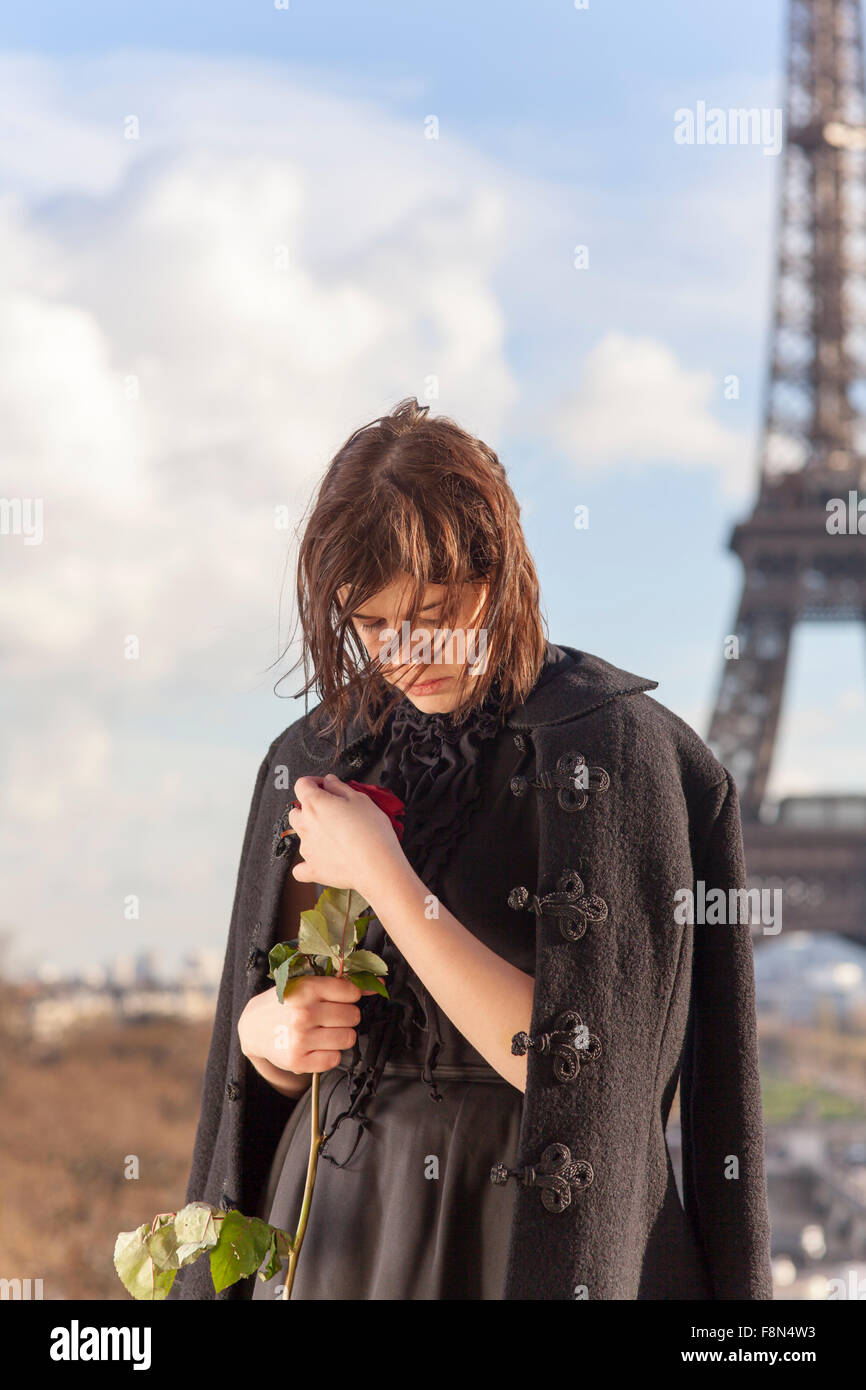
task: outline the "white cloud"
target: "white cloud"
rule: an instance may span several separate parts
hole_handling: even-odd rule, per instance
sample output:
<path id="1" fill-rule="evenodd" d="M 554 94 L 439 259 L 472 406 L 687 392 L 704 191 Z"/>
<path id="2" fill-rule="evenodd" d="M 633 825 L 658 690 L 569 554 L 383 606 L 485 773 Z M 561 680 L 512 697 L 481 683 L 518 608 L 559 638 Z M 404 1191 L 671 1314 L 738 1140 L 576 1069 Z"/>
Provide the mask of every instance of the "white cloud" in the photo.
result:
<path id="1" fill-rule="evenodd" d="M 684 366 L 664 343 L 656 339 L 613 331 L 606 333 L 584 359 L 576 388 L 560 405 L 552 418 L 551 432 L 557 446 L 581 474 L 613 466 L 629 471 L 670 463 L 687 469 L 718 468 L 726 492 L 744 496 L 753 477 L 749 440 L 741 432 L 720 424 L 717 415 L 720 385 L 709 370 Z"/>
<path id="2" fill-rule="evenodd" d="M 0 590 L 0 626 L 14 671 L 73 668 L 90 679 L 123 680 L 116 658 L 123 635 L 136 632 L 151 657 L 138 671 L 144 681 L 177 673 L 246 619 L 271 612 L 288 533 L 273 531 L 274 506 L 290 502 L 299 513 L 330 454 L 357 425 L 438 377 L 443 396 L 434 404 L 495 435 L 517 392 L 504 356 L 505 320 L 490 280 L 507 232 L 507 191 L 498 173 L 459 147 L 432 151 L 420 131 L 356 103 L 304 92 L 273 67 L 181 59 L 160 61 L 130 55 L 125 65 L 84 63 L 93 91 L 75 87 L 75 64 L 29 63 L 27 89 L 13 88 L 34 119 L 39 144 L 75 151 L 80 178 L 43 159 L 38 201 L 21 169 L 21 127 L 0 143 L 0 167 L 19 189 L 0 206 L 3 286 L 0 308 L 0 402 L 6 447 L 5 493 L 44 499 L 45 544 L 29 549 L 7 537 L 5 551 L 25 590 Z M 148 92 L 139 141 L 122 140 L 122 115 L 134 110 Z M 100 157 L 108 131 L 123 158 Z"/>
<path id="3" fill-rule="evenodd" d="M 392 119 L 371 105 L 307 91 L 276 65 L 130 54 L 97 60 L 0 57 L 0 177 L 10 191 L 0 202 L 0 408 L 4 445 L 3 496 L 43 499 L 44 541 L 28 547 L 20 536 L 0 536 L 0 628 L 5 676 L 16 687 L 15 738 L 0 783 L 4 820 L 14 826 L 15 873 L 3 910 L 26 955 L 36 940 L 66 965 L 112 953 L 118 939 L 200 945 L 224 936 L 240 838 L 258 758 L 278 728 L 301 714 L 300 702 L 268 707 L 267 736 L 253 757 L 218 739 L 231 693 L 273 685 L 277 607 L 293 531 L 274 529 L 274 508 L 285 503 L 298 519 L 331 454 L 353 429 L 437 377 L 442 395 L 431 404 L 495 438 L 519 391 L 505 358 L 506 321 L 492 280 L 510 233 L 509 203 L 520 187 L 456 141 L 426 142 L 420 125 Z M 124 930 L 117 904 L 143 882 L 150 903 L 148 920 Z M 140 660 L 124 660 L 124 639 L 132 633 L 142 643 Z M 123 140 L 123 121 L 139 115 L 140 140 Z M 284 621 L 294 593 L 291 569 L 283 591 Z M 283 692 L 303 683 L 296 671 Z"/>

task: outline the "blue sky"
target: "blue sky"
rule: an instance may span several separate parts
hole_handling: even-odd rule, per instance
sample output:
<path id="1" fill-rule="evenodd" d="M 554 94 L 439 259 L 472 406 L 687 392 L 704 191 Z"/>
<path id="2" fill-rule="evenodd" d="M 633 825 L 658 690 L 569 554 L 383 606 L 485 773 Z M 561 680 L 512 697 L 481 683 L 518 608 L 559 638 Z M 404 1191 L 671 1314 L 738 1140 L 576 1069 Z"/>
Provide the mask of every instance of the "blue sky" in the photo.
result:
<path id="1" fill-rule="evenodd" d="M 2 547 L 7 599 L 0 604 L 9 703 L 0 768 L 0 804 L 14 821 L 5 919 L 23 967 L 45 950 L 63 964 L 154 946 L 172 960 L 187 946 L 222 944 L 251 784 L 265 747 L 302 709 L 273 695 L 278 603 L 288 541 L 271 520 L 278 503 L 300 512 L 330 455 L 352 429 L 437 380 L 432 410 L 454 415 L 493 444 L 509 471 L 541 578 L 551 637 L 658 680 L 657 697 L 704 733 L 741 581 L 726 536 L 752 504 L 768 333 L 779 160 L 758 146 L 681 146 L 672 139 L 675 110 L 780 105 L 784 4 L 552 4 L 291 3 L 287 11 L 238 4 L 30 5 L 4 15 L 1 28 L 0 247 L 6 311 L 0 353 L 15 369 L 0 400 L 11 442 L 9 495 L 44 495 L 48 524 L 43 547 Z M 811 628 L 798 633 L 774 785 L 777 792 L 864 785 L 864 634 Z M 138 889 L 149 910 L 136 924 L 117 920 L 117 900 Z M 141 636 L 141 661 L 123 663 L 116 653 L 126 633 Z M 589 530 L 574 530 L 574 508 L 589 506 Z M 286 248 L 288 271 L 274 272 L 274 247 Z M 723 383 L 733 373 L 740 395 L 726 400 Z M 588 266 L 575 269 L 575 246 L 587 247 Z M 56 851 L 42 874 L 46 839 Z"/>

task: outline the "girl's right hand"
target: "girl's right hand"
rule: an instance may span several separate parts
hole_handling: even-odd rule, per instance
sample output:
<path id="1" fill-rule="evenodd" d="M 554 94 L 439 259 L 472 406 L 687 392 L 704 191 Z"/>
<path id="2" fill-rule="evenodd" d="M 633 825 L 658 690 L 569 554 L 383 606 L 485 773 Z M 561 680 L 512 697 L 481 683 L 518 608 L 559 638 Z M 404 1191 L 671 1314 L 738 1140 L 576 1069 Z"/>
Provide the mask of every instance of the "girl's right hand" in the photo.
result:
<path id="1" fill-rule="evenodd" d="M 251 1062 L 262 1058 L 283 1071 L 300 1074 L 328 1071 L 339 1064 L 341 1052 L 354 1046 L 356 1039 L 355 1025 L 360 1022 L 361 1012 L 356 1001 L 373 990 L 361 990 L 347 977 L 310 975 L 301 977 L 283 1003 L 278 1000 L 276 986 L 255 996 L 246 1005 L 238 1022 L 238 1034 L 242 1052 Z"/>

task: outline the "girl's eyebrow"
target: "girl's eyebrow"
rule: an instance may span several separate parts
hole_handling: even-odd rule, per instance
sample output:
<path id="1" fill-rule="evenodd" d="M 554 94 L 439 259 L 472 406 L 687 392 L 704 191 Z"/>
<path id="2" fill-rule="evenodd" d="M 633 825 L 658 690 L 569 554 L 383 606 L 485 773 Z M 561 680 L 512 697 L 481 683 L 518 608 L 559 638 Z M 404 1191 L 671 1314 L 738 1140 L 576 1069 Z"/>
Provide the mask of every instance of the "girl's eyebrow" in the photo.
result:
<path id="1" fill-rule="evenodd" d="M 443 600 L 435 600 L 423 606 L 419 611 L 422 612 L 426 612 L 431 608 L 440 606 Z M 370 619 L 372 615 L 356 612 L 351 615 L 351 617 L 359 619 Z"/>

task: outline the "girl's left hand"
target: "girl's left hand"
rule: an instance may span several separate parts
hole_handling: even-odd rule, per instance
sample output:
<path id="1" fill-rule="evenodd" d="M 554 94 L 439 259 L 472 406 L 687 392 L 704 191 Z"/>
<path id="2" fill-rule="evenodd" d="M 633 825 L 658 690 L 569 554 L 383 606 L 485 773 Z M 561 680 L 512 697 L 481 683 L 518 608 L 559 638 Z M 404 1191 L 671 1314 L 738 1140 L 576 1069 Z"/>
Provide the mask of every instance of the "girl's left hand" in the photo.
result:
<path id="1" fill-rule="evenodd" d="M 367 795 L 348 786 L 332 773 L 323 778 L 303 777 L 294 782 L 294 799 L 302 804 L 290 812 L 287 823 L 298 833 L 303 860 L 292 867 L 293 878 L 301 882 L 312 882 L 340 889 L 354 889 L 370 902 L 368 891 L 394 861 L 405 858 L 400 843 L 388 817 Z"/>

